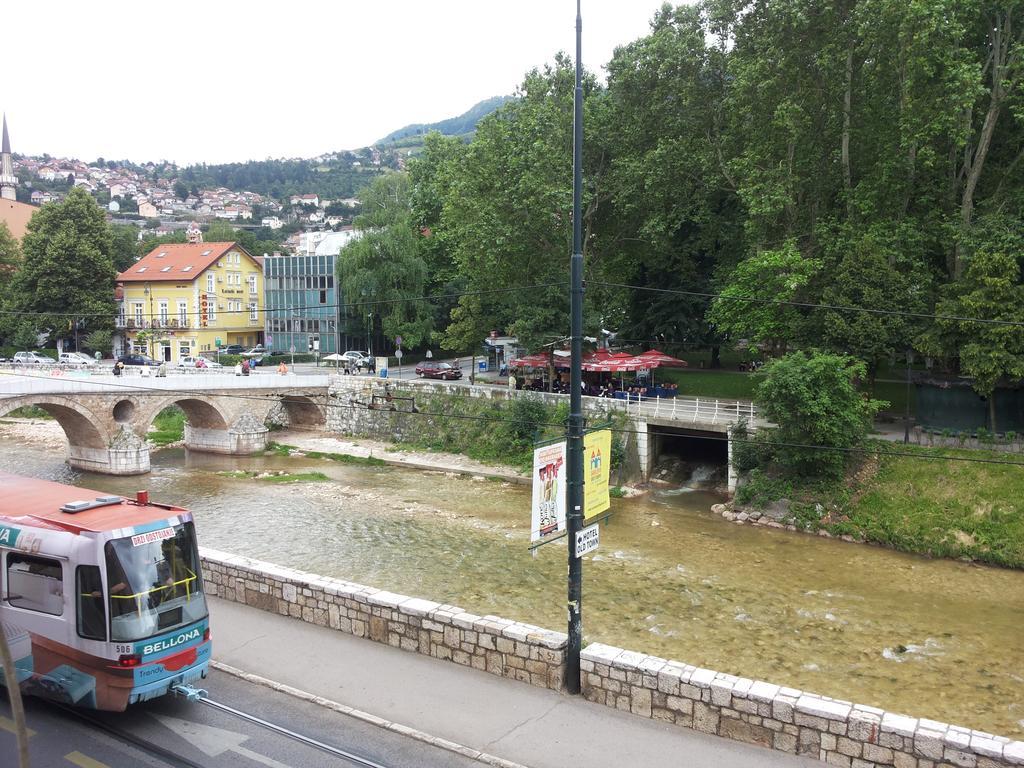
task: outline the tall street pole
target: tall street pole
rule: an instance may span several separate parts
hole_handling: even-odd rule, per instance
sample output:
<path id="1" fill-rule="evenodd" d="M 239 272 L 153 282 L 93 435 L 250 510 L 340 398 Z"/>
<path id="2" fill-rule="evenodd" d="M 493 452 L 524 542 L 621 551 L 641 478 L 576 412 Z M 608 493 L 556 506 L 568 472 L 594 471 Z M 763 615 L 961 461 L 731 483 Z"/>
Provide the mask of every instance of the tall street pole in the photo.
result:
<path id="1" fill-rule="evenodd" d="M 581 50 L 582 28 L 580 0 L 577 0 L 574 109 L 573 194 L 573 241 L 571 258 L 570 393 L 570 411 L 567 441 L 567 481 L 568 623 L 568 637 L 566 667 L 566 689 L 571 695 L 580 693 L 580 657 L 582 642 L 582 560 L 575 555 L 576 533 L 582 528 L 583 514 L 583 433 L 581 357 L 582 351 L 583 266 L 581 212 L 583 121 L 583 104 Z"/>

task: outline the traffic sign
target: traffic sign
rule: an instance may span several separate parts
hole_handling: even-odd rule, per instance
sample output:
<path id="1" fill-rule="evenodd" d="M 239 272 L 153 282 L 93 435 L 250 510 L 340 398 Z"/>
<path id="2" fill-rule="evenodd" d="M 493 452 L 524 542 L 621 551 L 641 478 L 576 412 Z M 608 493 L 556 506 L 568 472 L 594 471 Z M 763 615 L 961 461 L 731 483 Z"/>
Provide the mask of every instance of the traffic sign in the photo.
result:
<path id="1" fill-rule="evenodd" d="M 402 338 L 400 335 L 395 337 L 395 345 L 400 348 L 402 344 Z"/>
<path id="2" fill-rule="evenodd" d="M 575 533 L 575 554 L 578 559 L 583 555 L 599 548 L 599 524 L 596 523 L 580 530 Z"/>
<path id="3" fill-rule="evenodd" d="M 403 356 L 403 352 L 400 348 L 398 349 L 397 349 L 395 353 L 396 357 L 400 360 Z"/>
<path id="4" fill-rule="evenodd" d="M 268 345 L 272 344 L 273 340 L 273 336 L 267 333 L 266 338 L 266 342 Z"/>
<path id="5" fill-rule="evenodd" d="M 218 337 L 215 340 L 215 346 L 219 347 L 223 346 L 223 343 L 222 338 Z"/>
<path id="6" fill-rule="evenodd" d="M 294 353 L 296 350 L 294 344 L 290 346 L 290 353 Z"/>

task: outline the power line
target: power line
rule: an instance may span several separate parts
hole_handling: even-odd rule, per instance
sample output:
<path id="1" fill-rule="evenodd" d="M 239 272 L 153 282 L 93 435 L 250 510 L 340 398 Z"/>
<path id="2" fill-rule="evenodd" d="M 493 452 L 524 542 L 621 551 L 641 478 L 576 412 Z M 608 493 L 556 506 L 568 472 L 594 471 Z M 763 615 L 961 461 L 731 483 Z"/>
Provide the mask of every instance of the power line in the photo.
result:
<path id="1" fill-rule="evenodd" d="M 781 441 L 761 440 L 714 434 L 693 436 L 697 439 L 772 447 L 794 448 L 838 452 L 848 454 L 872 454 L 928 460 L 942 460 L 1024 467 L 1024 462 L 977 457 L 968 457 L 864 447 L 842 447 Z M 193 397 L 197 394 L 231 399 L 237 399 L 267 403 L 291 403 L 307 405 L 312 400 L 307 396 L 268 396 L 244 395 L 217 390 L 171 389 L 148 387 L 120 382 L 93 382 L 97 385 L 117 389 L 157 394 L 178 395 L 185 397 Z M 388 411 L 412 416 L 512 424 L 528 423 L 537 428 L 547 427 L 565 429 L 564 422 L 535 422 L 522 419 L 425 411 L 417 409 L 413 411 Z M 369 404 L 317 403 L 313 402 L 326 408 L 354 410 L 384 410 L 370 408 Z M 617 427 L 607 427 L 614 433 L 631 435 L 648 434 L 640 430 Z M 32 375 L 14 372 L 10 375 L 26 378 L 40 378 Z M 303 384 L 287 385 L 294 389 L 303 389 Z"/>
<path id="2" fill-rule="evenodd" d="M 834 311 L 909 318 L 1019 327 L 1024 327 L 1024 321 L 1017 321 L 892 310 L 809 302 L 800 302 L 766 298 L 731 296 L 720 293 L 681 290 L 614 282 L 590 280 L 587 284 L 647 292 L 767 305 L 786 306 L 807 309 L 825 309 Z M 538 284 L 389 299 L 368 299 L 330 304 L 296 305 L 284 307 L 230 310 L 217 310 L 218 314 L 250 315 L 254 313 L 292 313 L 306 310 L 325 309 L 361 308 L 421 301 L 440 301 L 472 296 L 503 294 L 566 286 L 564 280 Z M 121 316 L 103 313 L 44 312 L 13 310 L 0 310 L 0 315 L 31 317 L 56 317 L 70 320 L 94 317 L 117 319 Z M 168 311 L 168 319 L 181 318 L 184 313 Z M 627 340 L 623 341 L 656 341 L 660 343 L 685 343 L 659 339 L 645 340 Z M 185 317 L 199 316 L 201 312 L 187 311 Z M 143 315 L 151 319 L 154 315 L 151 310 Z M 242 300 L 229 297 L 222 297 L 225 301 Z"/>
<path id="3" fill-rule="evenodd" d="M 230 310 L 216 310 L 216 314 L 232 315 L 276 312 L 285 313 L 296 312 L 304 310 L 354 308 L 396 304 L 419 301 L 440 301 L 472 296 L 514 293 L 563 286 L 562 282 L 552 282 L 491 289 L 486 289 L 390 299 L 370 299 L 330 304 L 292 305 L 285 307 L 266 307 L 253 310 L 248 309 Z M 96 317 L 105 318 L 119 318 L 120 314 L 99 313 L 45 312 L 14 310 L 0 310 L 0 315 L 31 317 L 49 317 L 66 318 L 70 320 Z M 174 312 L 168 307 L 168 319 L 177 319 L 183 316 L 190 317 L 202 315 L 198 311 Z M 244 301 L 246 300 L 226 296 L 221 298 L 225 301 Z M 153 311 L 143 313 L 144 317 L 151 318 L 157 316 Z"/>
<path id="4" fill-rule="evenodd" d="M 858 312 L 877 315 L 907 317 L 917 319 L 933 319 L 986 324 L 1024 327 L 1024 321 L 1014 321 L 977 318 L 938 314 L 919 313 L 896 310 L 887 310 L 809 302 L 800 302 L 763 298 L 733 296 L 717 293 L 690 291 L 611 282 L 589 281 L 592 285 L 597 285 L 666 294 L 690 296 L 722 300 L 795 307 L 810 309 L 825 309 L 848 312 Z"/>

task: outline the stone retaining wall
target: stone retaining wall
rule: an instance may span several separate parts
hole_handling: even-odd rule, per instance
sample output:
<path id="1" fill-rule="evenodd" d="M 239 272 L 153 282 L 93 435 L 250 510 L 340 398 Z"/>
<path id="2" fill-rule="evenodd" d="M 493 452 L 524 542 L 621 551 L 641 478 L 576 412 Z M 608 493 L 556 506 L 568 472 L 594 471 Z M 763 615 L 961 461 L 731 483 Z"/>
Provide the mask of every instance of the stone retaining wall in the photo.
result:
<path id="1" fill-rule="evenodd" d="M 1001 768 L 1024 764 L 1024 743 L 982 732 L 925 719 L 917 719 L 754 680 L 742 678 L 595 643 L 585 648 L 581 656 L 583 694 L 590 700 L 647 717 L 708 733 L 786 752 L 818 758 L 828 764 L 850 768 Z"/>
<path id="2" fill-rule="evenodd" d="M 215 596 L 360 637 L 550 689 L 562 690 L 564 678 L 566 635 L 497 617 L 472 615 L 458 607 L 410 597 L 203 548 L 201 555 L 206 592 Z"/>
<path id="3" fill-rule="evenodd" d="M 733 676 L 601 644 L 590 644 L 581 654 L 582 688 L 586 699 L 638 715 L 775 750 L 818 758 L 827 764 L 855 768 L 1003 768 L 1024 765 L 1024 743 L 958 726 L 904 716 L 775 685 Z M 386 644 L 554 690 L 563 689 L 567 635 L 492 616 L 478 617 L 459 608 L 205 549 L 201 553 L 206 590 L 209 594 Z"/>

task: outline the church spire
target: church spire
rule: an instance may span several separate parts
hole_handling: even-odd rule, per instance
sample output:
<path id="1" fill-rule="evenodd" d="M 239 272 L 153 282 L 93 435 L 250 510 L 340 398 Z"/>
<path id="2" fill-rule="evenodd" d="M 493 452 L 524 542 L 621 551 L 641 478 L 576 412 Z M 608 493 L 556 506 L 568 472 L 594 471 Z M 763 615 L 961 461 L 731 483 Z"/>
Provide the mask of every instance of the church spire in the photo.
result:
<path id="1" fill-rule="evenodd" d="M 16 192 L 17 178 L 14 173 L 10 144 L 6 119 L 6 114 L 3 115 L 2 146 L 0 150 L 0 199 L 16 200 Z"/>

